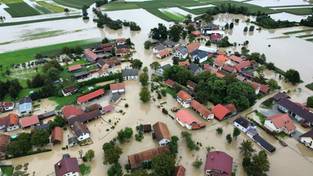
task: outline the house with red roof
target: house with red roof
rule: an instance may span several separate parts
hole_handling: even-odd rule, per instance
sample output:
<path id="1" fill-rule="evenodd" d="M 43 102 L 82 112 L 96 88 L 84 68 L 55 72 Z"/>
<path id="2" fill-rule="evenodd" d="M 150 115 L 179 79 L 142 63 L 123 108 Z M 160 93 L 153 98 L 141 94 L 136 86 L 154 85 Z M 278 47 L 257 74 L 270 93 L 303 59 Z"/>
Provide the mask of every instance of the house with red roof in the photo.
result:
<path id="1" fill-rule="evenodd" d="M 90 49 L 84 49 L 84 54 L 88 61 L 93 63 L 97 61 L 98 57 L 96 53 L 95 53 Z"/>
<path id="2" fill-rule="evenodd" d="M 92 92 L 85 95 L 81 96 L 77 98 L 77 104 L 83 104 L 95 99 L 100 97 L 104 95 L 105 93 L 106 92 L 102 89 L 98 89 L 98 90 Z"/>
<path id="3" fill-rule="evenodd" d="M 172 79 L 168 79 L 164 81 L 164 84 L 169 87 L 172 88 L 175 86 L 175 81 L 171 80 Z"/>
<path id="4" fill-rule="evenodd" d="M 210 40 L 214 42 L 220 41 L 223 37 L 223 35 L 219 33 L 212 33 L 210 36 Z"/>
<path id="5" fill-rule="evenodd" d="M 34 115 L 32 116 L 21 118 L 19 119 L 19 123 L 22 128 L 25 128 L 32 127 L 36 126 L 40 124 L 38 117 L 39 116 Z"/>
<path id="6" fill-rule="evenodd" d="M 214 151 L 212 152 L 208 152 L 207 156 L 206 157 L 206 162 L 204 167 L 204 171 L 206 176 L 231 176 L 232 174 L 233 163 L 233 159 L 231 156 L 224 152 L 220 151 Z"/>
<path id="7" fill-rule="evenodd" d="M 63 129 L 60 127 L 57 127 L 53 128 L 53 129 L 51 133 L 51 142 L 54 144 L 58 144 L 62 143 L 63 139 Z"/>
<path id="8" fill-rule="evenodd" d="M 63 107 L 62 110 L 63 117 L 66 119 L 69 119 L 76 116 L 83 114 L 83 110 L 79 107 L 72 105 L 67 105 Z"/>
<path id="9" fill-rule="evenodd" d="M 189 54 L 190 54 L 195 51 L 199 48 L 201 44 L 198 42 L 193 42 L 191 43 L 190 43 L 186 46 Z"/>
<path id="10" fill-rule="evenodd" d="M 175 172 L 175 176 L 185 176 L 185 173 L 186 169 L 181 165 L 177 166 L 176 165 Z"/>
<path id="11" fill-rule="evenodd" d="M 4 112 L 11 111 L 14 109 L 15 105 L 13 102 L 0 102 L 0 112 Z"/>
<path id="12" fill-rule="evenodd" d="M 240 72 L 244 69 L 251 67 L 251 61 L 247 60 L 245 60 L 241 62 L 236 65 L 235 66 L 235 67 L 238 73 L 239 72 Z"/>
<path id="13" fill-rule="evenodd" d="M 234 104 L 222 105 L 223 104 L 218 104 L 216 105 L 211 109 L 213 113 L 215 118 L 220 121 L 225 119 L 229 117 L 237 112 L 236 108 Z"/>
<path id="14" fill-rule="evenodd" d="M 179 103 L 185 108 L 191 107 L 190 106 L 191 102 L 193 98 L 192 99 L 191 95 L 189 95 L 186 91 L 182 90 L 178 92 L 177 97 L 176 99 L 178 103 Z"/>
<path id="15" fill-rule="evenodd" d="M 80 171 L 78 162 L 77 158 L 72 157 L 71 158 L 69 154 L 65 154 L 61 160 L 54 165 L 55 171 L 55 175 L 58 176 L 78 176 L 80 175 Z"/>
<path id="16" fill-rule="evenodd" d="M 228 57 L 224 54 L 219 54 L 215 59 L 213 63 L 213 67 L 220 69 L 222 69 L 222 68 L 226 62 L 227 60 L 228 62 Z"/>
<path id="17" fill-rule="evenodd" d="M 1 118 L 0 119 L 0 130 L 9 131 L 13 131 L 19 129 L 19 118 L 17 114 L 11 113 L 6 116 Z"/>
<path id="18" fill-rule="evenodd" d="M 266 128 L 273 132 L 278 133 L 283 132 L 289 135 L 295 132 L 296 128 L 296 127 L 293 122 L 291 118 L 290 118 L 288 114 L 277 114 L 270 116 L 265 120 L 264 125 Z"/>
<path id="19" fill-rule="evenodd" d="M 156 56 L 157 58 L 162 59 L 171 55 L 172 51 L 172 49 L 168 48 L 166 48 L 162 50 L 157 53 Z"/>
<path id="20" fill-rule="evenodd" d="M 244 61 L 241 57 L 234 55 L 230 55 L 229 58 L 231 61 L 237 64 L 238 64 Z"/>
<path id="21" fill-rule="evenodd" d="M 69 72 L 74 72 L 79 70 L 83 67 L 82 66 L 81 64 L 77 64 L 75 65 L 69 66 L 68 69 Z"/>
<path id="22" fill-rule="evenodd" d="M 214 114 L 206 107 L 197 101 L 196 100 L 192 100 L 191 105 L 192 109 L 198 113 L 199 113 L 199 115 L 203 118 L 207 120 L 210 120 L 214 118 Z"/>
<path id="23" fill-rule="evenodd" d="M 181 126 L 186 128 L 190 130 L 193 129 L 191 130 L 199 129 L 205 127 L 205 124 L 198 120 L 191 112 L 186 109 L 180 109 L 176 114 L 175 118 L 176 120 Z"/>
<path id="24" fill-rule="evenodd" d="M 250 85 L 251 85 L 254 90 L 255 90 L 255 94 L 257 94 L 257 95 L 261 93 L 262 94 L 268 94 L 270 90 L 269 86 L 265 84 L 258 83 L 253 81 L 245 81 Z"/>
<path id="25" fill-rule="evenodd" d="M 114 84 L 110 84 L 110 89 L 111 93 L 124 93 L 125 91 L 125 84 L 123 83 L 112 83 Z"/>

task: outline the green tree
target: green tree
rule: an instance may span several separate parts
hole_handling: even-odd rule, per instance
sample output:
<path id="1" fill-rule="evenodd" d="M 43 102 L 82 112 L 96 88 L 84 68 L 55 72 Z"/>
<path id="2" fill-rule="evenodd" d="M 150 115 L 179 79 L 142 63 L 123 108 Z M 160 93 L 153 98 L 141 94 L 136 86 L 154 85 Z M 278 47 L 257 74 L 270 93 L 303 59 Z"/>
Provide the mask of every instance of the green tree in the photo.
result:
<path id="1" fill-rule="evenodd" d="M 151 166 L 152 172 L 153 174 L 159 176 L 172 176 L 175 172 L 175 158 L 171 155 L 167 153 L 165 153 L 157 156 L 152 159 L 152 168 Z"/>
<path id="2" fill-rule="evenodd" d="M 171 141 L 167 144 L 172 154 L 176 155 L 178 152 L 178 144 L 179 138 L 176 136 L 172 136 L 171 139 Z"/>
<path id="3" fill-rule="evenodd" d="M 123 174 L 122 168 L 120 164 L 119 163 L 115 163 L 111 166 L 110 167 L 107 172 L 108 176 L 122 176 Z"/>
<path id="4" fill-rule="evenodd" d="M 139 95 L 140 96 L 140 100 L 145 103 L 150 101 L 151 96 L 150 93 L 149 89 L 146 87 L 142 87 L 141 91 Z"/>
<path id="5" fill-rule="evenodd" d="M 87 151 L 83 157 L 83 160 L 87 162 L 88 162 L 92 161 L 95 155 L 95 152 L 94 151 L 90 149 L 90 150 Z"/>
<path id="6" fill-rule="evenodd" d="M 307 98 L 307 106 L 313 108 L 313 96 L 311 96 Z"/>
<path id="7" fill-rule="evenodd" d="M 143 62 L 138 59 L 135 59 L 131 61 L 131 66 L 132 68 L 140 70 L 142 66 L 143 63 L 141 63 Z"/>
<path id="8" fill-rule="evenodd" d="M 237 139 L 237 138 L 240 134 L 241 133 L 239 129 L 235 127 L 233 131 L 233 138 L 236 139 Z"/>
<path id="9" fill-rule="evenodd" d="M 202 160 L 197 158 L 192 164 L 194 168 L 199 169 L 203 163 L 203 161 Z"/>
<path id="10" fill-rule="evenodd" d="M 286 71 L 285 76 L 286 80 L 293 84 L 296 84 L 301 82 L 300 76 L 299 72 L 293 69 L 290 69 Z"/>
<path id="11" fill-rule="evenodd" d="M 148 85 L 149 77 L 147 72 L 144 72 L 139 75 L 139 80 L 142 85 L 143 86 L 147 86 Z"/>
<path id="12" fill-rule="evenodd" d="M 248 140 L 244 140 L 241 144 L 239 148 L 240 149 L 240 153 L 245 157 L 246 157 L 250 158 L 255 151 L 253 147 L 253 146 L 252 142 Z"/>
<path id="13" fill-rule="evenodd" d="M 154 62 L 150 64 L 150 68 L 156 71 L 159 67 L 160 69 L 160 63 L 156 61 L 154 61 Z"/>
<path id="14" fill-rule="evenodd" d="M 242 164 L 245 171 L 249 176 L 266 176 L 270 168 L 270 165 L 266 152 L 263 150 L 257 154 L 253 156 L 251 157 L 253 158 L 248 157 L 244 157 Z"/>
<path id="15" fill-rule="evenodd" d="M 146 42 L 145 40 L 144 47 L 146 49 L 150 49 L 151 45 L 152 47 L 152 42 L 148 40 Z"/>
<path id="16" fill-rule="evenodd" d="M 150 174 L 145 170 L 137 170 L 133 171 L 133 172 L 129 174 L 125 174 L 125 176 L 153 176 Z"/>
<path id="17" fill-rule="evenodd" d="M 182 131 L 184 132 L 181 132 L 182 137 L 185 139 L 187 147 L 190 151 L 194 151 L 194 150 L 198 151 L 199 149 L 199 148 L 196 144 L 192 139 L 192 135 L 191 137 L 192 134 L 186 131 Z"/>
<path id="18" fill-rule="evenodd" d="M 217 134 L 221 135 L 223 133 L 223 129 L 219 127 L 219 128 L 216 129 Z"/>
<path id="19" fill-rule="evenodd" d="M 32 131 L 31 136 L 31 144 L 35 146 L 41 147 L 48 144 L 49 142 L 49 136 L 50 136 L 47 130 L 43 129 L 36 129 Z"/>
<path id="20" fill-rule="evenodd" d="M 229 143 L 230 144 L 232 142 L 232 138 L 231 134 L 227 134 L 226 139 L 228 144 Z"/>
<path id="21" fill-rule="evenodd" d="M 169 39 L 175 42 L 178 42 L 180 40 L 182 32 L 184 28 L 179 24 L 174 24 L 176 25 L 171 26 L 169 32 Z"/>
<path id="22" fill-rule="evenodd" d="M 150 33 L 150 37 L 155 40 L 166 40 L 168 36 L 168 31 L 166 27 L 167 26 L 162 25 L 164 24 L 159 23 L 157 28 L 155 28 L 151 29 Z"/>
<path id="23" fill-rule="evenodd" d="M 118 133 L 117 139 L 118 139 L 120 143 L 123 143 L 127 141 L 132 137 L 133 133 L 133 132 L 132 128 L 127 127 L 123 130 L 120 130 Z"/>
<path id="24" fill-rule="evenodd" d="M 9 144 L 7 147 L 7 153 L 10 155 L 16 156 L 20 156 L 28 153 L 32 149 L 32 145 L 30 141 L 31 139 L 31 137 L 29 133 L 21 133 L 17 136 L 16 140 L 10 143 Z"/>
<path id="25" fill-rule="evenodd" d="M 107 143 L 105 143 L 102 148 L 104 152 L 104 162 L 102 163 L 106 164 L 110 164 L 117 163 L 119 159 L 121 154 L 122 154 L 122 149 L 118 146 L 114 144 L 111 142 Z"/>
<path id="26" fill-rule="evenodd" d="M 271 90 L 275 90 L 280 88 L 280 87 L 277 82 L 277 81 L 273 79 L 269 79 L 271 80 L 268 80 L 267 84 L 268 84 Z"/>

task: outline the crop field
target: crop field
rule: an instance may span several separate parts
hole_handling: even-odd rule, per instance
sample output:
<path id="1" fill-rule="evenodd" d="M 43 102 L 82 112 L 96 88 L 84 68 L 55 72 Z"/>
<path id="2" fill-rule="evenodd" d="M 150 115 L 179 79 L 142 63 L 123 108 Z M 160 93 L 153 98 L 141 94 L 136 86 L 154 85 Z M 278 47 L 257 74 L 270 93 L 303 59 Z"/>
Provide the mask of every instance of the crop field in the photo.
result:
<path id="1" fill-rule="evenodd" d="M 52 0 L 55 2 L 62 5 L 74 8 L 80 9 L 85 5 L 89 6 L 94 3 L 95 3 L 95 0 Z"/>
<path id="2" fill-rule="evenodd" d="M 50 3 L 48 3 L 44 1 L 37 1 L 36 3 L 42 7 L 46 9 L 51 13 L 57 13 L 64 12 L 64 8 Z"/>
<path id="3" fill-rule="evenodd" d="M 1 0 L 0 2 L 1 2 L 7 5 L 9 7 L 5 9 L 12 17 L 21 17 L 28 16 L 39 15 L 40 13 L 40 12 L 33 8 L 23 1 L 21 0 Z"/>
<path id="4" fill-rule="evenodd" d="M 284 12 L 290 13 L 296 15 L 309 15 L 313 13 L 312 8 L 289 8 L 287 9 L 279 9 L 279 11 Z"/>

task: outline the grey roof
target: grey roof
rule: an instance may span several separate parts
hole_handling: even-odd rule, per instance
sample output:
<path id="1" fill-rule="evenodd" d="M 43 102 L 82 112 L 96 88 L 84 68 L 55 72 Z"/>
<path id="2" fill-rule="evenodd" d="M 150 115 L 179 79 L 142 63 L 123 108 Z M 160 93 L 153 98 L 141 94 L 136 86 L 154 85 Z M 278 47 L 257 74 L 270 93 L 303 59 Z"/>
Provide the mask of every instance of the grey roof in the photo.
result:
<path id="1" fill-rule="evenodd" d="M 191 54 L 193 58 L 200 58 L 200 59 L 204 58 L 208 56 L 208 52 L 202 50 L 196 49 L 198 50 L 193 51 Z"/>
<path id="2" fill-rule="evenodd" d="M 132 76 L 138 76 L 138 72 L 140 72 L 136 69 L 125 69 L 122 71 L 122 75 L 123 77 Z"/>
<path id="3" fill-rule="evenodd" d="M 89 133 L 90 133 L 90 132 L 87 126 L 84 124 L 76 121 L 73 126 L 73 130 L 76 136 L 78 137 L 84 134 Z"/>
<path id="4" fill-rule="evenodd" d="M 76 78 L 83 77 L 89 75 L 89 72 L 85 71 L 80 71 L 82 72 L 78 72 L 74 74 L 75 79 Z"/>
<path id="5" fill-rule="evenodd" d="M 178 52 L 182 54 L 183 55 L 188 54 L 188 49 L 184 46 L 180 46 L 176 48 L 176 52 Z"/>
<path id="6" fill-rule="evenodd" d="M 167 47 L 163 46 L 165 45 L 159 44 L 154 47 L 155 49 L 160 51 L 161 50 L 165 49 Z"/>
<path id="7" fill-rule="evenodd" d="M 111 102 L 115 102 L 119 100 L 121 98 L 121 94 L 117 93 L 113 93 L 111 97 Z"/>
<path id="8" fill-rule="evenodd" d="M 38 115 L 39 120 L 42 120 L 53 116 L 57 114 L 56 113 L 55 111 L 51 111 L 49 112 L 48 112 Z"/>
<path id="9" fill-rule="evenodd" d="M 276 148 L 265 140 L 260 136 L 257 134 L 253 136 L 253 139 L 261 146 L 269 152 L 271 152 L 271 153 L 275 151 L 276 149 Z"/>
<path id="10" fill-rule="evenodd" d="M 313 129 L 311 129 L 311 130 L 301 135 L 300 137 L 308 137 L 313 138 Z"/>
<path id="11" fill-rule="evenodd" d="M 92 111 L 88 112 L 84 112 L 84 113 L 73 117 L 69 119 L 68 118 L 68 123 L 71 125 L 75 124 L 75 122 L 85 123 L 86 122 L 97 118 L 101 116 L 101 111 L 97 109 L 97 110 Z"/>
<path id="12" fill-rule="evenodd" d="M 219 26 L 212 23 L 207 24 L 204 28 L 203 26 L 203 29 L 208 30 L 212 30 L 219 29 Z"/>
<path id="13" fill-rule="evenodd" d="M 194 63 L 191 63 L 188 67 L 191 72 L 195 73 L 200 69 L 201 69 L 199 65 Z"/>
<path id="14" fill-rule="evenodd" d="M 239 118 L 233 121 L 239 124 L 243 127 L 247 129 L 250 125 L 251 126 L 250 120 L 249 122 L 247 119 L 246 119 L 242 117 Z"/>
<path id="15" fill-rule="evenodd" d="M 290 111 L 291 112 L 299 116 L 304 119 L 308 122 L 313 123 L 313 113 L 312 113 L 300 105 L 291 101 L 291 100 L 284 98 L 286 99 L 280 99 L 278 102 L 279 105 L 284 107 Z"/>
<path id="16" fill-rule="evenodd" d="M 19 104 L 30 103 L 32 103 L 32 99 L 29 97 L 26 97 L 22 98 L 19 102 Z"/>
<path id="17" fill-rule="evenodd" d="M 280 99 L 285 99 L 290 98 L 286 93 L 280 92 L 276 94 L 273 96 L 273 99 L 276 101 L 282 100 Z"/>
<path id="18" fill-rule="evenodd" d="M 163 44 L 168 47 L 173 47 L 177 44 L 175 42 L 168 40 L 166 41 L 164 41 Z"/>

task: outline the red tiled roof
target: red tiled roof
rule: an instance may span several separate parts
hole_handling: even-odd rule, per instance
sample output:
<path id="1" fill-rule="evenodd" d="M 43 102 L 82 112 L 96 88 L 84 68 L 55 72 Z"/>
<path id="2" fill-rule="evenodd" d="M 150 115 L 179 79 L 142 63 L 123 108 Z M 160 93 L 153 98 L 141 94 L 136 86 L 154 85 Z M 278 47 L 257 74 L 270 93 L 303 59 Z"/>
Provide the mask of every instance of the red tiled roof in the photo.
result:
<path id="1" fill-rule="evenodd" d="M 185 176 L 185 171 L 186 169 L 181 165 L 180 165 L 176 167 L 175 170 L 175 176 Z"/>
<path id="2" fill-rule="evenodd" d="M 186 109 L 183 109 L 179 110 L 176 114 L 176 118 L 181 122 L 189 125 L 193 125 L 194 123 L 197 124 L 201 124 L 201 123 L 197 118 L 193 116 L 193 114 L 187 110 Z"/>
<path id="3" fill-rule="evenodd" d="M 83 113 L 82 109 L 73 105 L 67 105 L 63 107 L 62 111 L 63 115 L 66 119 L 74 116 L 81 115 Z"/>
<path id="4" fill-rule="evenodd" d="M 229 55 L 229 59 L 237 63 L 240 63 L 244 60 L 240 57 L 235 55 L 231 55 L 230 57 Z"/>
<path id="5" fill-rule="evenodd" d="M 98 57 L 97 54 L 96 54 L 92 51 L 89 49 L 85 49 L 84 51 L 84 55 L 90 59 L 90 60 L 95 61 L 96 61 Z"/>
<path id="6" fill-rule="evenodd" d="M 232 112 L 232 113 L 237 111 L 236 106 L 234 104 L 230 103 L 230 104 L 223 105 L 231 112 Z"/>
<path id="7" fill-rule="evenodd" d="M 166 48 L 158 52 L 158 56 L 161 58 L 165 57 L 169 55 L 170 55 L 171 51 L 170 49 Z"/>
<path id="8" fill-rule="evenodd" d="M 234 72 L 235 70 L 235 68 L 231 66 L 227 65 L 224 65 L 223 67 L 223 71 L 224 70 L 228 72 Z"/>
<path id="9" fill-rule="evenodd" d="M 52 142 L 62 142 L 63 140 L 63 129 L 60 127 L 56 127 L 54 128 L 53 129 L 51 134 L 51 138 Z"/>
<path id="10" fill-rule="evenodd" d="M 111 112 L 114 110 L 114 106 L 110 105 L 105 106 L 103 107 L 103 111 L 106 113 Z"/>
<path id="11" fill-rule="evenodd" d="M 100 96 L 104 95 L 104 93 L 105 93 L 103 89 L 99 89 L 95 91 L 85 95 L 78 97 L 77 102 L 78 103 L 84 103 L 96 98 Z"/>
<path id="12" fill-rule="evenodd" d="M 224 78 L 226 76 L 224 74 L 218 71 L 216 72 L 215 73 L 216 77 L 220 78 Z"/>
<path id="13" fill-rule="evenodd" d="M 175 85 L 175 81 L 171 80 L 172 79 L 168 79 L 165 81 L 164 82 L 167 86 L 172 87 Z"/>
<path id="14" fill-rule="evenodd" d="M 213 151 L 215 152 L 210 152 L 207 154 L 205 166 L 205 172 L 208 171 L 214 172 L 212 174 L 212 175 L 227 176 L 231 176 L 232 174 L 232 172 L 233 158 L 229 155 L 224 152 L 218 151 Z"/>
<path id="15" fill-rule="evenodd" d="M 29 127 L 40 123 L 39 122 L 38 116 L 34 115 L 35 116 L 26 117 L 19 119 L 19 121 L 20 125 L 24 128 Z"/>
<path id="16" fill-rule="evenodd" d="M 7 127 L 13 125 L 18 125 L 19 121 L 18 115 L 13 113 L 8 114 L 7 116 L 0 118 L 0 123 L 1 127 L 3 125 Z"/>
<path id="17" fill-rule="evenodd" d="M 120 49 L 116 49 L 116 54 L 123 54 L 131 52 L 130 51 L 130 49 L 126 48 L 118 48 Z"/>
<path id="18" fill-rule="evenodd" d="M 185 61 L 181 61 L 179 62 L 179 66 L 186 67 L 190 65 L 189 61 L 187 60 Z"/>
<path id="19" fill-rule="evenodd" d="M 296 128 L 296 127 L 293 122 L 290 118 L 288 114 L 278 114 L 268 117 L 268 120 L 271 120 L 277 129 L 278 128 L 286 128 L 289 132 L 293 132 Z"/>
<path id="20" fill-rule="evenodd" d="M 75 64 L 77 65 L 73 65 L 68 67 L 68 71 L 70 72 L 78 70 L 82 68 L 81 64 Z"/>
<path id="21" fill-rule="evenodd" d="M 211 113 L 211 111 L 203 105 L 202 104 L 195 100 L 194 99 L 191 103 L 191 107 L 194 109 L 203 116 L 208 117 Z"/>
<path id="22" fill-rule="evenodd" d="M 228 109 L 224 106 L 220 104 L 218 104 L 212 108 L 212 112 L 214 113 L 215 118 L 219 119 L 217 120 L 222 120 L 224 119 L 226 115 L 230 113 L 229 109 Z"/>
<path id="23" fill-rule="evenodd" d="M 196 50 L 200 47 L 200 43 L 196 42 L 192 42 L 194 43 L 191 43 L 187 45 L 188 53 L 191 53 Z"/>
<path id="24" fill-rule="evenodd" d="M 110 84 L 110 89 L 111 91 L 125 89 L 125 84 L 123 83 L 113 83 L 115 84 Z"/>
<path id="25" fill-rule="evenodd" d="M 255 82 L 248 82 L 255 90 L 259 89 L 260 91 L 261 92 L 265 94 L 267 94 L 268 93 L 270 89 L 268 85 L 262 84 Z"/>
<path id="26" fill-rule="evenodd" d="M 182 90 L 180 91 L 179 91 L 177 95 L 180 99 L 185 100 L 189 100 L 193 98 L 186 92 Z"/>
<path id="27" fill-rule="evenodd" d="M 199 31 L 193 31 L 190 33 L 196 37 L 201 36 L 201 32 Z"/>
<path id="28" fill-rule="evenodd" d="M 214 62 L 214 64 L 215 64 L 219 66 L 223 66 L 224 64 L 228 59 L 226 55 L 222 54 L 221 54 L 217 56 Z"/>
<path id="29" fill-rule="evenodd" d="M 246 68 L 251 66 L 251 62 L 247 60 L 248 61 L 243 61 L 236 65 L 235 67 L 238 72 L 242 71 L 242 69 Z"/>

